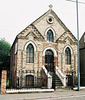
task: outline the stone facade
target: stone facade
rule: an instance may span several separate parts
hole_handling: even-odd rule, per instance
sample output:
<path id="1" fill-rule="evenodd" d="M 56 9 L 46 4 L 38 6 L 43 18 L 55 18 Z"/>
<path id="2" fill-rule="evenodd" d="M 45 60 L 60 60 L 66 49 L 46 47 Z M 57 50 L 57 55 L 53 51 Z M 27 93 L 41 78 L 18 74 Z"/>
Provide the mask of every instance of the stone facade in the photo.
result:
<path id="1" fill-rule="evenodd" d="M 37 72 L 41 72 L 42 70 L 42 66 L 44 65 L 45 67 L 45 54 L 47 50 L 51 50 L 53 52 L 54 58 L 54 66 L 60 67 L 59 68 L 66 76 L 67 74 L 67 70 L 71 73 L 72 69 L 75 73 L 74 76 L 74 78 L 77 77 L 77 41 L 75 37 L 72 34 L 62 22 L 52 9 L 49 9 L 47 12 L 38 19 L 31 24 L 26 28 L 19 34 L 17 36 L 13 45 L 12 44 L 11 55 L 11 71 L 12 71 L 11 75 L 13 76 L 14 74 L 13 70 L 14 71 L 16 71 L 16 73 L 15 77 L 18 78 L 19 78 L 19 82 L 20 86 L 24 86 L 25 84 L 25 78 L 22 82 L 22 78 L 26 77 L 27 74 L 24 74 L 23 75 L 22 71 L 29 70 L 34 70 L 35 72 L 35 74 L 32 73 L 32 74 L 34 77 L 35 83 L 34 83 L 36 86 L 36 77 L 38 77 L 41 75 Z M 27 63 L 26 60 L 26 54 L 27 46 L 30 44 L 32 44 L 34 48 L 34 63 Z M 70 65 L 66 65 L 65 62 L 65 51 L 67 47 L 69 47 L 71 52 L 71 63 Z M 50 29 L 51 30 L 53 34 L 53 42 L 47 40 L 47 33 Z M 17 43 L 17 50 L 15 54 L 14 53 L 13 51 L 16 43 Z M 15 63 L 13 68 L 13 64 L 14 58 L 13 60 L 13 55 L 15 55 Z M 15 81 L 15 84 L 17 84 L 17 81 Z M 20 75 L 19 75 L 18 71 L 19 72 L 20 70 Z M 30 73 L 28 74 L 29 76 L 30 74 Z M 13 77 L 12 78 L 13 81 Z M 14 87 L 16 87 L 15 85 Z M 74 81 L 75 83 L 75 80 Z M 12 85 L 13 87 L 13 84 Z"/>

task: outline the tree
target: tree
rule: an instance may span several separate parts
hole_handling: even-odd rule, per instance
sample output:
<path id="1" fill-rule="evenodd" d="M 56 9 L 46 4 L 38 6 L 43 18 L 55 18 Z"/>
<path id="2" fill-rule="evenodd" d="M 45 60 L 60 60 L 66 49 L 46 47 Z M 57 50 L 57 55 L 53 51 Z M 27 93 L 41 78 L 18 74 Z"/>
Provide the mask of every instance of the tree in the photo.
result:
<path id="1" fill-rule="evenodd" d="M 9 56 L 10 52 L 9 53 L 11 46 L 5 39 L 2 39 L 0 40 L 0 74 L 1 74 L 1 72 L 2 70 L 7 70 L 8 71 L 10 70 L 10 55 Z M 0 75 L 1 76 L 1 75 Z"/>

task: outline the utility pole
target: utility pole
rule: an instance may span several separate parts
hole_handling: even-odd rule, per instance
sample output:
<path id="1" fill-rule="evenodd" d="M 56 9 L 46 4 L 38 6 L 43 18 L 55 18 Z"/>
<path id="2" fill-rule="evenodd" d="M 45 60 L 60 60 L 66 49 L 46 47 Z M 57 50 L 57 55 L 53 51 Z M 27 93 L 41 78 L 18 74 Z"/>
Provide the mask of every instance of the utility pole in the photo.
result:
<path id="1" fill-rule="evenodd" d="M 80 3 L 85 4 L 85 3 L 81 2 L 78 2 L 78 0 L 75 1 L 71 0 L 65 0 L 67 1 L 76 2 L 76 8 L 77 20 L 77 34 L 78 46 L 77 48 L 78 54 L 77 58 L 78 56 L 78 91 L 80 91 L 80 66 L 79 53 L 79 24 L 78 11 L 78 3 Z"/>
<path id="2" fill-rule="evenodd" d="M 76 0 L 76 6 L 77 18 L 77 34 L 78 44 L 78 91 L 80 91 L 80 66 L 79 65 L 80 65 L 79 61 L 80 63 L 79 56 L 79 25 L 78 12 L 78 0 Z"/>

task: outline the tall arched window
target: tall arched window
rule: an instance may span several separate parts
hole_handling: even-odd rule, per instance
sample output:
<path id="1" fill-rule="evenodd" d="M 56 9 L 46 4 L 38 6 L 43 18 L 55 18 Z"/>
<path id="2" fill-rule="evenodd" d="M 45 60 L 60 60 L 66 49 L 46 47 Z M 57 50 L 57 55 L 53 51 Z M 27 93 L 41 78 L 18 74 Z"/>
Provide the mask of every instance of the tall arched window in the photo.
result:
<path id="1" fill-rule="evenodd" d="M 53 42 L 53 34 L 52 30 L 48 30 L 47 35 L 47 39 L 50 43 L 50 41 Z"/>
<path id="2" fill-rule="evenodd" d="M 26 53 L 26 62 L 29 63 L 34 63 L 34 48 L 32 44 L 30 44 L 27 46 Z"/>
<path id="3" fill-rule="evenodd" d="M 71 52 L 68 46 L 65 51 L 65 56 L 66 64 L 69 65 L 71 64 Z"/>

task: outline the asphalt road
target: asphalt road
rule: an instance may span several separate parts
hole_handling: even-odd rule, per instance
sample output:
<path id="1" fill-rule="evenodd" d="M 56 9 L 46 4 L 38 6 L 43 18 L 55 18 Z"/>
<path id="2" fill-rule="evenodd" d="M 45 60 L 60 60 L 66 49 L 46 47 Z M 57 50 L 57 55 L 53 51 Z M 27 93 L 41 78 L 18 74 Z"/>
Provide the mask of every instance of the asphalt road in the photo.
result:
<path id="1" fill-rule="evenodd" d="M 85 100 L 85 90 L 81 91 L 57 91 L 49 93 L 29 93 L 23 94 L 25 93 L 21 94 L 7 94 L 1 95 L 0 93 L 0 100 Z"/>

